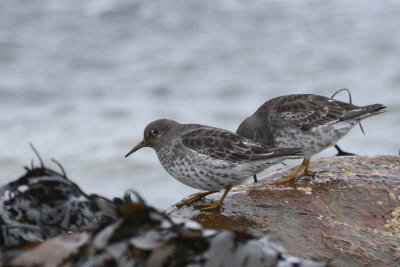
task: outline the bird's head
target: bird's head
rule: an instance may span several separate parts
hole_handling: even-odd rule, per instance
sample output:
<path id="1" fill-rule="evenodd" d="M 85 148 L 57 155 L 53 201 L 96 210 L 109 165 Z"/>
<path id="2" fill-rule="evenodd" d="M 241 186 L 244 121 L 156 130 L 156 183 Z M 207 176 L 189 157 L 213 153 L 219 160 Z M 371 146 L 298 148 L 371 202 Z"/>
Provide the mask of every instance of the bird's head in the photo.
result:
<path id="1" fill-rule="evenodd" d="M 240 124 L 240 125 L 237 130 L 236 133 L 237 134 L 251 140 L 260 142 L 262 140 L 256 140 L 258 139 L 257 132 L 262 128 L 261 121 L 257 118 L 255 116 L 251 116 L 247 118 Z"/>
<path id="2" fill-rule="evenodd" d="M 175 121 L 166 119 L 159 119 L 148 124 L 145 128 L 144 133 L 143 140 L 140 142 L 124 156 L 127 157 L 138 150 L 144 147 L 151 147 L 157 151 L 165 142 L 167 142 L 171 132 L 179 124 Z"/>

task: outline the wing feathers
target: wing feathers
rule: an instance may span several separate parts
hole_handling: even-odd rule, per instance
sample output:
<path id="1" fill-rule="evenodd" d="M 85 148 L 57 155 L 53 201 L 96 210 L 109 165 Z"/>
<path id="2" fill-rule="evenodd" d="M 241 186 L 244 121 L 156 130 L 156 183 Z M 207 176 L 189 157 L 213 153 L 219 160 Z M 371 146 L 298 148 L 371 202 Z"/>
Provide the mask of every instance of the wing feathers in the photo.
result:
<path id="1" fill-rule="evenodd" d="M 189 130 L 181 136 L 182 143 L 187 147 L 195 151 L 212 157 L 218 159 L 238 162 L 268 159 L 268 158 L 297 156 L 302 152 L 298 149 L 289 149 L 269 148 L 225 130 L 221 129 L 204 126 L 196 129 Z"/>
<path id="2" fill-rule="evenodd" d="M 316 95 L 291 95 L 279 97 L 266 102 L 257 112 L 262 112 L 268 114 L 271 120 L 279 121 L 280 120 L 298 127 L 303 130 L 309 130 L 315 127 L 334 123 L 351 119 L 364 118 L 373 115 L 377 112 L 381 112 L 385 107 L 379 104 L 362 107 L 325 97 Z"/>

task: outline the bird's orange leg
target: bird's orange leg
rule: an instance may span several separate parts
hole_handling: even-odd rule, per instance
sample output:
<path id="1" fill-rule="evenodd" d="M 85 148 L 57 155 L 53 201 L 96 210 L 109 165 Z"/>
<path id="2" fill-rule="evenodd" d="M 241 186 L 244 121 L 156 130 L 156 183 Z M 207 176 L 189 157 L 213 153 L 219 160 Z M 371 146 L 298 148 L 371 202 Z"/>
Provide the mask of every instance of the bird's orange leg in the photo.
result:
<path id="1" fill-rule="evenodd" d="M 207 192 L 202 192 L 194 194 L 190 196 L 189 197 L 189 198 L 183 200 L 175 205 L 178 208 L 180 208 L 184 206 L 189 206 L 205 197 L 206 196 L 217 192 L 219 191 L 205 191 Z"/>
<path id="2" fill-rule="evenodd" d="M 219 211 L 224 201 L 224 200 L 231 189 L 232 188 L 231 186 L 227 186 L 222 196 L 218 202 L 214 203 L 208 203 L 200 204 L 196 205 L 196 208 L 200 208 L 201 211 Z"/>
<path id="3" fill-rule="evenodd" d="M 306 164 L 307 160 L 309 165 L 309 161 L 310 160 L 304 159 L 302 163 L 288 176 L 280 179 L 274 184 L 279 185 L 289 183 L 294 181 L 296 176 L 303 168 L 307 168 L 308 164 L 307 166 L 307 162 Z"/>

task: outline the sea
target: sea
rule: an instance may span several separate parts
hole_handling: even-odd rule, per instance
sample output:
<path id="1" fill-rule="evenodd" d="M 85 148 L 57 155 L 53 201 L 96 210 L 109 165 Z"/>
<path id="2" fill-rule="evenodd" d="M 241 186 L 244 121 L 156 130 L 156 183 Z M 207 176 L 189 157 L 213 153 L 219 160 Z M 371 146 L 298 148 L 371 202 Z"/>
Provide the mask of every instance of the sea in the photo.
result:
<path id="1" fill-rule="evenodd" d="M 161 118 L 173 119 L 183 123 L 199 123 L 235 131 L 242 120 L 251 114 L 268 99 L 285 94 L 308 93 L 330 96 L 342 87 L 351 90 L 353 103 L 360 105 L 382 103 L 388 107 L 388 112 L 363 121 L 364 136 L 357 125 L 339 144 L 344 150 L 361 155 L 399 155 L 400 145 L 400 1 L 358 1 L 338 0 L 334 1 L 294 0 L 201 0 L 88 0 L 82 1 L 60 0 L 2 0 L 0 6 L 0 183 L 4 184 L 24 175 L 23 167 L 40 164 L 28 143 L 33 144 L 39 152 L 47 167 L 57 169 L 54 158 L 62 164 L 70 178 L 87 192 L 112 197 L 121 197 L 127 189 L 133 189 L 143 196 L 149 204 L 164 209 L 197 190 L 185 186 L 167 174 L 158 161 L 155 152 L 148 148 L 140 150 L 128 158 L 123 156 L 142 139 L 144 127 L 153 120 Z M 268 175 L 284 166 L 280 165 L 260 174 L 259 178 L 268 179 Z M 332 156 L 337 152 L 331 147 L 315 157 Z M 347 93 L 340 93 L 336 98 L 348 102 Z M 299 162 L 287 161 L 289 167 Z"/>

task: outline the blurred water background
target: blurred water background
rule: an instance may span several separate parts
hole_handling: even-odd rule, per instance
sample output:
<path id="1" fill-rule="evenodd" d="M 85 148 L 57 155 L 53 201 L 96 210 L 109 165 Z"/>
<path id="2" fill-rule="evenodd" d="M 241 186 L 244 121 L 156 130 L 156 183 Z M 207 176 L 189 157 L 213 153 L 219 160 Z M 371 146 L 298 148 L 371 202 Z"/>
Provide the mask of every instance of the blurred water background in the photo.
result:
<path id="1" fill-rule="evenodd" d="M 362 155 L 398 154 L 400 146 L 400 1 L 306 1 L 284 0 L 266 1 L 220 0 L 162 0 L 158 1 L 106 0 L 75 1 L 65 0 L 0 0 L 0 182 L 4 183 L 16 178 L 23 173 L 22 166 L 29 165 L 34 155 L 27 144 L 32 141 L 48 165 L 52 166 L 50 159 L 55 158 L 63 164 L 69 176 L 87 191 L 108 196 L 120 196 L 129 188 L 135 189 L 152 204 L 162 208 L 168 207 L 188 194 L 196 191 L 177 182 L 163 170 L 152 150 L 144 149 L 125 159 L 124 154 L 141 139 L 144 127 L 152 120 L 164 117 L 187 123 L 193 122 L 216 126 L 235 131 L 241 120 L 252 113 L 269 98 L 289 93 L 311 93 L 329 96 L 337 90 L 346 87 L 352 91 L 354 104 L 384 103 L 391 111 L 364 121 L 366 137 L 356 128 L 339 143 L 343 149 Z M 335 149 L 328 149 L 319 156 L 334 155 Z M 346 100 L 347 96 L 343 93 L 338 99 Z"/>

